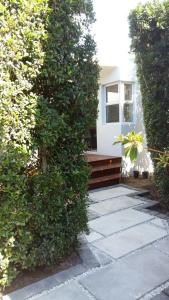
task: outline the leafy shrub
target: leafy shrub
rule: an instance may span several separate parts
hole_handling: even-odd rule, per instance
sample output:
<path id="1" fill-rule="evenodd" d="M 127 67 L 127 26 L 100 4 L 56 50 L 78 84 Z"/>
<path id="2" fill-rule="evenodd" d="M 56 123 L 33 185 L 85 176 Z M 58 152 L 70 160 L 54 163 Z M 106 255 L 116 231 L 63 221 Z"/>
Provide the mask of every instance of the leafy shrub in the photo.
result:
<path id="1" fill-rule="evenodd" d="M 2 288 L 9 284 L 21 270 L 56 263 L 76 245 L 78 233 L 87 229 L 87 196 L 88 169 L 83 153 L 85 149 L 84 138 L 86 132 L 97 113 L 98 66 L 93 57 L 95 50 L 95 43 L 90 35 L 89 28 L 94 19 L 91 1 L 77 0 L 58 1 L 40 0 L 16 1 L 2 0 L 0 6 L 0 56 L 1 60 L 0 85 L 0 116 L 0 228 L 0 284 Z"/>
<path id="2" fill-rule="evenodd" d="M 129 18 L 130 24 L 130 35 L 132 39 L 132 50 L 135 54 L 137 67 L 137 72 L 141 90 L 145 124 L 147 137 L 148 147 L 164 152 L 168 151 L 169 145 L 169 90 L 168 79 L 169 57 L 169 8 L 169 1 L 167 0 L 163 2 L 156 1 L 142 5 L 139 4 L 130 14 Z M 158 187 L 165 202 L 169 200 L 168 196 L 169 190 L 169 175 L 167 170 L 158 164 L 157 160 L 158 152 L 152 154 L 152 158 L 154 162 L 155 170 L 155 180 Z"/>
<path id="3" fill-rule="evenodd" d="M 120 135 L 114 143 L 114 145 L 119 143 L 123 145 L 124 147 L 124 153 L 125 157 L 129 157 L 131 162 L 137 161 L 138 155 L 143 149 L 143 137 L 141 133 L 137 133 L 134 131 L 131 132 L 129 132 L 126 136 L 122 135 Z"/>

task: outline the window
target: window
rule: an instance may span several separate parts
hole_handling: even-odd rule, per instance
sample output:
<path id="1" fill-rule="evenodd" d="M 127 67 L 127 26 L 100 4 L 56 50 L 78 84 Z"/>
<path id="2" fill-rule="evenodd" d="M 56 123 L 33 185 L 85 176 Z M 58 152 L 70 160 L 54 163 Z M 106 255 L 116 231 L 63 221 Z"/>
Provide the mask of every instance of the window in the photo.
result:
<path id="1" fill-rule="evenodd" d="M 119 121 L 119 88 L 118 84 L 116 84 L 106 87 L 106 123 L 120 122 Z"/>
<path id="2" fill-rule="evenodd" d="M 133 93 L 132 88 L 133 90 L 132 84 L 129 84 L 125 83 L 124 86 L 124 101 L 123 114 L 123 118 L 124 122 L 133 122 Z"/>
<path id="3" fill-rule="evenodd" d="M 111 105 L 107 105 L 106 108 L 106 119 L 107 123 L 115 122 L 119 122 L 119 104 L 115 104 Z"/>
<path id="4" fill-rule="evenodd" d="M 124 84 L 124 91 L 125 97 L 125 101 L 132 101 L 132 84 Z"/>
<path id="5" fill-rule="evenodd" d="M 124 122 L 133 122 L 133 104 L 125 103 L 124 104 Z"/>
<path id="6" fill-rule="evenodd" d="M 132 123 L 133 121 L 134 102 L 133 99 L 133 84 L 128 82 L 120 82 L 116 83 L 112 83 L 112 84 L 105 87 L 105 94 L 104 103 L 105 107 L 104 114 L 104 121 L 106 118 L 106 123 L 117 123 L 121 122 L 128 123 Z"/>

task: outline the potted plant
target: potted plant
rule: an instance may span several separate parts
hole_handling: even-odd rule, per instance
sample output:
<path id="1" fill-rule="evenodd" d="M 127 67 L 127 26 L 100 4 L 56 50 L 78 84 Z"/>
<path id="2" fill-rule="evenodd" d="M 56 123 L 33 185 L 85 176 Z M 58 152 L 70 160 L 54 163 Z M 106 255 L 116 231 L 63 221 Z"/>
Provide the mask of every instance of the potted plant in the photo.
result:
<path id="1" fill-rule="evenodd" d="M 132 162 L 136 161 L 139 153 L 143 150 L 143 137 L 141 133 L 138 133 L 138 134 L 134 131 L 130 132 L 125 136 L 121 135 L 120 135 L 114 143 L 114 145 L 120 143 L 124 146 L 124 149 L 125 157 L 129 157 L 131 161 Z"/>
<path id="2" fill-rule="evenodd" d="M 120 135 L 114 143 L 114 145 L 120 143 L 124 146 L 124 151 L 125 157 L 129 157 L 131 162 L 133 162 L 137 160 L 138 155 L 143 149 L 143 137 L 141 133 L 138 133 L 138 134 L 134 131 L 130 132 L 125 136 L 121 135 Z M 167 170 L 167 171 L 169 175 L 169 149 L 165 150 L 167 151 L 162 151 L 154 149 L 148 147 L 147 150 L 151 152 L 156 153 L 158 156 L 154 159 L 156 159 L 157 163 L 160 167 L 162 167 Z M 147 171 L 143 171 L 142 173 L 142 177 L 146 180 L 149 176 L 149 172 Z M 139 176 L 139 171 L 134 170 L 133 172 L 134 178 L 138 178 Z"/>
<path id="3" fill-rule="evenodd" d="M 143 147 L 142 145 L 143 143 L 143 138 L 141 133 L 138 133 L 138 134 L 134 131 L 130 132 L 125 136 L 121 135 L 117 139 L 114 144 L 121 143 L 124 147 L 124 151 L 125 157 L 129 157 L 131 162 L 133 163 L 137 160 L 138 154 L 142 151 Z M 134 178 L 139 178 L 139 172 L 138 170 L 134 170 L 133 173 Z"/>
<path id="4" fill-rule="evenodd" d="M 134 170 L 133 173 L 133 175 L 135 179 L 139 178 L 139 171 L 138 170 Z"/>
<path id="5" fill-rule="evenodd" d="M 143 171 L 142 174 L 142 178 L 144 179 L 148 179 L 149 175 L 149 172 L 147 171 Z"/>

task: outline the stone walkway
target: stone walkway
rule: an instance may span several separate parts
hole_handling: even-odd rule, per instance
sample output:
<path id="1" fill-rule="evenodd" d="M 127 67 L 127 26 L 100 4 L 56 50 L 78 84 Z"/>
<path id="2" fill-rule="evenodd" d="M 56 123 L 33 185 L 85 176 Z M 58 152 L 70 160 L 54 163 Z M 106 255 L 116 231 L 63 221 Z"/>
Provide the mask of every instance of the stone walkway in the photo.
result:
<path id="1" fill-rule="evenodd" d="M 79 251 L 82 261 L 82 263 L 38 282 L 27 287 L 12 293 L 3 297 L 4 300 L 32 300 L 36 299 L 41 300 L 87 300 L 91 299 L 96 300 L 129 300 L 140 299 L 169 300 L 169 231 L 168 222 L 163 215 L 160 215 L 147 208 L 155 204 L 155 202 L 139 196 L 140 191 L 121 185 L 114 187 L 97 190 L 90 192 L 89 221 L 90 235 L 80 237 L 81 241 L 81 246 Z"/>

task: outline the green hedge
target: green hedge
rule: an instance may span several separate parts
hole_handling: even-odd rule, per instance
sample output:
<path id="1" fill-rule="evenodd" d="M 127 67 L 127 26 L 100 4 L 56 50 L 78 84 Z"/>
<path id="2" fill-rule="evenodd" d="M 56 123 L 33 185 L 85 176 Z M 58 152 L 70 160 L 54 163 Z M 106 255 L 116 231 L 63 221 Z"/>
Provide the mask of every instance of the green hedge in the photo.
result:
<path id="1" fill-rule="evenodd" d="M 169 86 L 168 81 L 169 59 L 169 0 L 162 2 L 156 1 L 148 3 L 144 5 L 139 5 L 131 12 L 129 17 L 130 27 L 130 34 L 132 41 L 131 49 L 135 53 L 137 68 L 138 79 L 139 79 L 141 90 L 145 124 L 147 137 L 148 147 L 162 151 L 169 149 Z M 169 174 L 168 170 L 163 168 L 158 165 L 156 160 L 157 154 L 152 154 L 155 170 L 155 181 L 164 201 L 169 204 Z"/>
<path id="2" fill-rule="evenodd" d="M 80 232 L 87 229 L 87 184 L 89 172 L 84 156 L 85 146 L 84 142 L 85 134 L 97 114 L 98 66 L 93 57 L 95 53 L 95 44 L 90 34 L 90 25 L 94 20 L 91 0 L 77 0 L 55 1 L 45 0 L 2 0 L 0 6 L 0 57 L 1 61 L 0 80 L 0 173 L 0 284 L 2 288 L 10 284 L 17 274 L 23 270 L 56 263 L 69 252 L 77 244 L 77 237 Z"/>

